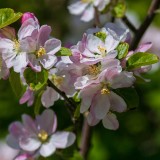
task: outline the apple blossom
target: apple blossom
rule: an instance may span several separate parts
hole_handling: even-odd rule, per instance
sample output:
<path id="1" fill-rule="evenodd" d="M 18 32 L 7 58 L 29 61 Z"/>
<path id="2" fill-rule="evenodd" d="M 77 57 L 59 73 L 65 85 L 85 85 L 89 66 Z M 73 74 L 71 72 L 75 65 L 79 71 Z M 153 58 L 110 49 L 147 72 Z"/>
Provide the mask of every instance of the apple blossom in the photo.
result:
<path id="1" fill-rule="evenodd" d="M 22 115 L 22 123 L 18 122 L 15 122 L 10 125 L 9 129 L 10 133 L 7 138 L 7 144 L 13 148 L 18 149 L 24 152 L 29 153 L 38 152 L 40 156 L 47 157 L 53 154 L 56 150 L 56 148 L 61 149 L 63 149 L 70 146 L 74 143 L 75 139 L 75 135 L 71 132 L 61 131 L 63 132 L 56 132 L 57 124 L 57 119 L 55 113 L 51 110 L 45 110 L 41 115 L 37 115 L 35 120 L 33 120 L 30 116 L 26 115 Z"/>
<path id="2" fill-rule="evenodd" d="M 6 37 L 0 37 L 0 51 L 2 54 L 3 59 L 5 62 L 8 68 L 9 68 L 13 67 L 15 72 L 19 72 L 28 65 L 28 58 L 26 49 L 26 45 L 28 42 L 27 38 L 34 35 L 37 28 L 37 26 L 34 21 L 31 20 L 33 19 L 29 19 L 29 20 L 22 24 L 21 28 L 19 30 L 18 35 L 18 39 L 15 38 L 17 37 L 4 36 Z M 12 30 L 11 31 L 12 33 Z M 10 39 L 11 38 L 13 39 Z"/>
<path id="3" fill-rule="evenodd" d="M 96 80 L 92 82 L 92 83 L 80 90 L 80 97 L 82 100 L 80 110 L 81 113 L 87 112 L 90 107 L 90 111 L 88 115 L 88 122 L 90 125 L 94 125 L 98 123 L 99 121 L 104 119 L 105 123 L 107 120 L 105 119 L 108 117 L 108 113 L 110 113 L 110 111 L 123 112 L 126 110 L 127 106 L 124 100 L 118 95 L 114 92 L 114 89 L 127 87 L 131 87 L 133 84 L 135 80 L 132 73 L 130 72 L 125 71 L 121 71 L 118 67 L 113 67 L 108 69 L 103 72 L 102 77 L 101 76 Z M 106 122 L 104 126 L 104 127 L 110 129 L 117 129 L 117 127 L 113 128 L 115 127 L 107 126 Z M 114 117 L 114 121 L 118 122 L 115 120 L 115 116 L 111 116 Z M 118 125 L 119 124 L 115 125 L 118 126 Z"/>
<path id="4" fill-rule="evenodd" d="M 72 4 L 69 6 L 68 7 L 70 13 L 76 15 L 82 15 L 81 18 L 82 21 L 87 22 L 93 19 L 95 14 L 95 7 L 97 7 L 98 11 L 102 11 L 106 6 L 107 5 L 110 3 L 110 0 L 79 0 L 79 1 L 73 4 Z"/>
<path id="5" fill-rule="evenodd" d="M 82 40 L 83 41 L 78 42 L 78 44 L 74 46 L 71 47 L 71 49 L 73 56 L 72 58 L 74 63 L 76 58 L 78 58 L 80 63 L 93 64 L 94 64 L 100 61 L 105 57 L 109 59 L 114 58 L 117 56 L 117 52 L 116 48 L 120 42 L 125 40 L 127 37 L 128 30 L 123 30 L 125 31 L 120 34 L 118 34 L 114 31 L 109 28 L 103 28 L 99 31 L 98 27 L 96 30 L 97 31 L 99 32 L 93 32 L 95 31 L 95 30 L 89 31 L 87 32 L 90 34 L 84 34 Z M 121 32 L 121 29 L 120 30 Z"/>

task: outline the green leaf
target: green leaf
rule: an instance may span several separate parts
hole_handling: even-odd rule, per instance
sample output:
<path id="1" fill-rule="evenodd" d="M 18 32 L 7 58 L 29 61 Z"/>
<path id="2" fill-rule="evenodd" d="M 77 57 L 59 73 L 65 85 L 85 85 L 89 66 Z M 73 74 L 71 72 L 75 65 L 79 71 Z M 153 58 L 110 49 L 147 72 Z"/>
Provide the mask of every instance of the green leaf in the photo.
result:
<path id="1" fill-rule="evenodd" d="M 61 47 L 60 52 L 59 50 L 56 54 L 56 56 L 71 56 L 72 54 L 71 50 L 69 48 Z"/>
<path id="2" fill-rule="evenodd" d="M 75 151 L 73 157 L 68 160 L 84 160 L 84 159 L 79 152 Z"/>
<path id="3" fill-rule="evenodd" d="M 116 93 L 124 99 L 127 105 L 128 109 L 133 109 L 138 107 L 139 105 L 139 97 L 136 90 L 134 89 L 136 88 L 120 88 L 122 89 L 117 89 L 113 91 Z"/>
<path id="4" fill-rule="evenodd" d="M 11 69 L 9 79 L 9 81 L 11 85 L 13 91 L 18 99 L 21 97 L 25 90 L 25 88 L 22 84 L 20 77 L 20 74 L 13 71 L 13 69 Z"/>
<path id="5" fill-rule="evenodd" d="M 4 9 L 0 9 L 0 28 L 6 27 L 7 26 L 17 21 L 22 15 L 22 13 L 18 12 L 19 13 L 14 13 L 14 10 L 9 8 L 2 8 Z"/>
<path id="6" fill-rule="evenodd" d="M 36 96 L 35 100 L 36 99 L 34 107 L 34 111 L 35 115 L 39 115 L 40 109 L 42 105 L 41 101 L 41 97 L 43 93 L 43 91 L 42 91 Z"/>
<path id="7" fill-rule="evenodd" d="M 118 53 L 118 59 L 120 59 L 125 58 L 128 52 L 129 48 L 129 47 L 128 43 L 123 42 L 121 43 L 120 43 L 116 49 L 117 49 Z"/>
<path id="8" fill-rule="evenodd" d="M 39 90 L 47 83 L 48 77 L 48 72 L 45 70 L 40 71 L 42 72 L 34 72 L 31 68 L 27 68 L 24 72 L 24 77 L 26 81 L 26 82 L 31 88 L 35 90 Z"/>
<path id="9" fill-rule="evenodd" d="M 140 52 L 133 54 L 127 61 L 127 68 L 129 69 L 133 69 L 138 68 L 142 66 L 150 65 L 158 62 L 159 60 L 158 56 L 154 54 L 145 52 Z"/>
<path id="10" fill-rule="evenodd" d="M 113 16 L 117 18 L 121 18 L 124 17 L 126 10 L 126 4 L 124 2 L 120 2 L 118 3 L 117 3 L 114 7 L 112 12 Z"/>

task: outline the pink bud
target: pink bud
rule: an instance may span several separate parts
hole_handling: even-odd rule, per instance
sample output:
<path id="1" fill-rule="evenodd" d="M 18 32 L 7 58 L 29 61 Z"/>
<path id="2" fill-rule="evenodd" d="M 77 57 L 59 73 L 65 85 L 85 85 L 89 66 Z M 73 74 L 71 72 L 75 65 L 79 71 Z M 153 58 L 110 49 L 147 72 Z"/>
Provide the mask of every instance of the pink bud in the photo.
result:
<path id="1" fill-rule="evenodd" d="M 21 19 L 21 22 L 22 24 L 27 20 L 31 18 L 35 21 L 38 22 L 38 20 L 33 13 L 27 12 L 25 13 L 24 13 Z"/>

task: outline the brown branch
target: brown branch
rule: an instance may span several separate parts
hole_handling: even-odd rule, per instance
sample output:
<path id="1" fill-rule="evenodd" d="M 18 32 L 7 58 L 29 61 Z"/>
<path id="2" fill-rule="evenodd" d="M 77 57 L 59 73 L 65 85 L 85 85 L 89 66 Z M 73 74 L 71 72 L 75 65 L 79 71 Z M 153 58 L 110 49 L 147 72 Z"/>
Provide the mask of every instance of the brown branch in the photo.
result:
<path id="1" fill-rule="evenodd" d="M 137 32 L 137 30 L 133 24 L 131 23 L 127 17 L 128 16 L 124 16 L 122 19 L 125 24 L 129 27 L 129 29 L 135 33 Z"/>
<path id="2" fill-rule="evenodd" d="M 60 96 L 62 96 L 69 106 L 71 108 L 69 108 L 71 112 L 74 112 L 77 106 L 76 105 L 74 101 L 66 96 L 66 94 L 60 90 L 49 80 L 48 81 L 48 85 L 52 87 L 56 92 L 60 94 Z"/>
<path id="3" fill-rule="evenodd" d="M 152 22 L 156 14 L 155 11 L 159 8 L 160 4 L 160 0 L 152 0 L 152 2 L 148 11 L 148 13 L 145 19 L 137 31 L 135 36 L 132 42 L 131 47 L 130 49 L 133 50 L 135 50 L 137 47 L 142 37 L 149 26 Z"/>
<path id="4" fill-rule="evenodd" d="M 87 120 L 85 118 L 82 131 L 82 138 L 80 148 L 80 152 L 84 159 L 85 160 L 87 160 L 87 158 L 91 144 L 91 137 L 92 139 L 91 133 L 91 131 L 92 133 L 91 128 L 88 124 Z"/>
<path id="5" fill-rule="evenodd" d="M 94 22 L 94 26 L 96 27 L 100 27 L 101 23 L 100 22 L 99 16 L 99 12 L 97 8 L 98 7 L 93 8 L 95 9 Z"/>

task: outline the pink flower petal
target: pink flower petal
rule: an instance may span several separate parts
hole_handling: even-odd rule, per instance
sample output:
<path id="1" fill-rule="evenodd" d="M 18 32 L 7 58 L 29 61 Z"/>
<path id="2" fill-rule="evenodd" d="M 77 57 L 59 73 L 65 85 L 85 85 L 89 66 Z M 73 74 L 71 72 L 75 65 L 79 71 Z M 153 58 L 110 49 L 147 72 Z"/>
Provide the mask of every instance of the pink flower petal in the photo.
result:
<path id="1" fill-rule="evenodd" d="M 108 113 L 102 121 L 104 127 L 111 130 L 117 130 L 119 126 L 119 123 L 117 119 L 115 114 L 111 113 Z"/>

